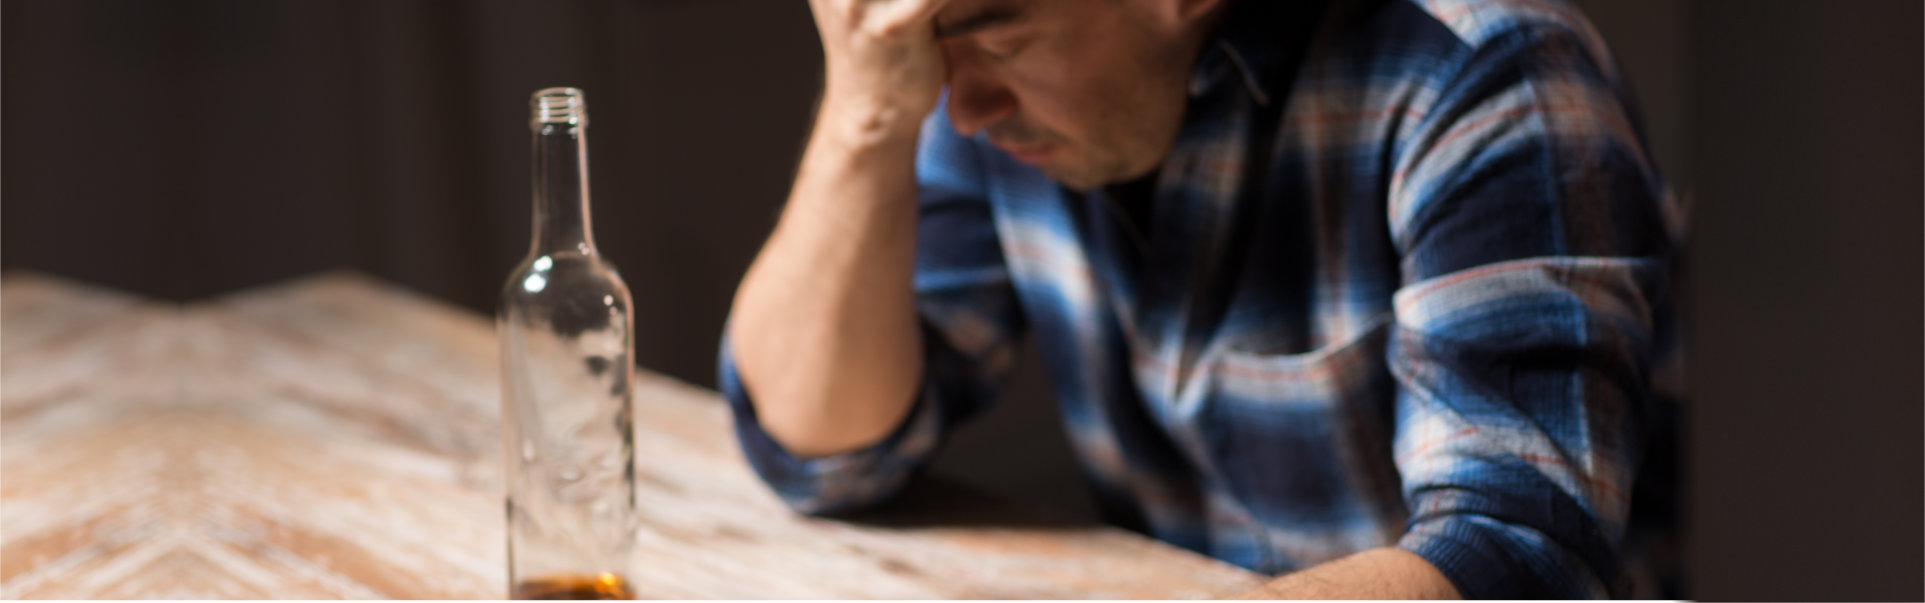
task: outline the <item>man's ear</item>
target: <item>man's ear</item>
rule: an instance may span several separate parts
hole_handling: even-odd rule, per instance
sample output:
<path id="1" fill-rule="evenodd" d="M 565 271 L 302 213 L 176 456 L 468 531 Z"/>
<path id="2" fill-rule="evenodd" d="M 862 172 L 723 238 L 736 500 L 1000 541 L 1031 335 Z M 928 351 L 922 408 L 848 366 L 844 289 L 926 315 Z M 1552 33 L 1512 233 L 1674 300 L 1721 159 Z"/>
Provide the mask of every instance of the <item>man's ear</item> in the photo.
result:
<path id="1" fill-rule="evenodd" d="M 1220 7 L 1227 4 L 1230 0 L 1163 0 L 1175 4 L 1175 14 L 1182 20 L 1186 22 L 1193 22 L 1211 15 Z M 1278 2 L 1290 0 L 1256 0 L 1260 1 L 1274 1 Z"/>
<path id="2" fill-rule="evenodd" d="M 1165 26 L 1183 30 L 1196 29 L 1197 24 L 1210 22 L 1216 14 L 1234 0 L 1116 0 L 1121 4 L 1133 4 L 1135 8 L 1145 14 L 1152 15 L 1155 20 Z M 1281 2 L 1294 0 L 1244 0 L 1263 2 Z"/>

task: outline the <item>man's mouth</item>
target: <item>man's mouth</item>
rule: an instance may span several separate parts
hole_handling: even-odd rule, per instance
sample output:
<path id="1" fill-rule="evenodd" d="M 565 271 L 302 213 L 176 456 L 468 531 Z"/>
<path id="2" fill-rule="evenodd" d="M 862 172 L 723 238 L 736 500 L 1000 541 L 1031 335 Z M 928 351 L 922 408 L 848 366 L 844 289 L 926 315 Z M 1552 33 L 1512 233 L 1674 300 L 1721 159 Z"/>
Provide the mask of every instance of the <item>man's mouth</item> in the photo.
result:
<path id="1" fill-rule="evenodd" d="M 1019 162 L 1032 165 L 1038 165 L 1054 152 L 1057 145 L 1050 143 L 1019 145 L 1013 145 L 992 141 L 992 144 Z"/>

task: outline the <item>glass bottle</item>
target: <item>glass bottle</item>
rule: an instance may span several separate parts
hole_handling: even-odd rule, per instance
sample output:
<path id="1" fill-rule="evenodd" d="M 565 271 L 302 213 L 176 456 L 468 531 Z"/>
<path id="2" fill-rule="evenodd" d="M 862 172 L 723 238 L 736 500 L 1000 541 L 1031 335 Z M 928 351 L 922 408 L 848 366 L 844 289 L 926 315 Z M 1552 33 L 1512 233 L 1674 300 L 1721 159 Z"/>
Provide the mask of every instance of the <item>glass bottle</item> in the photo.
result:
<path id="1" fill-rule="evenodd" d="M 530 252 L 511 274 L 502 292 L 497 319 L 503 374 L 502 401 L 510 596 L 517 599 L 632 599 L 636 520 L 633 442 L 631 429 L 632 321 L 630 292 L 612 265 L 599 256 L 591 236 L 585 131 L 588 122 L 582 91 L 572 88 L 547 88 L 533 94 L 531 127 L 534 133 L 533 239 Z"/>

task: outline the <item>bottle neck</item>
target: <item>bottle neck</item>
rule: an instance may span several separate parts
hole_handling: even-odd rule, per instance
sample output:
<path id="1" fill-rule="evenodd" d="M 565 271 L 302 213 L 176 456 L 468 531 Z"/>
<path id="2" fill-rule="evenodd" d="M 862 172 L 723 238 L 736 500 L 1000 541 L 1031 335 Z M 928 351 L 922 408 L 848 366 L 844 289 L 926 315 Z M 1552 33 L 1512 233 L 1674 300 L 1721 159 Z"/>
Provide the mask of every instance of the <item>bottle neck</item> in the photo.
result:
<path id="1" fill-rule="evenodd" d="M 534 190 L 533 240 L 531 252 L 535 255 L 572 252 L 591 255 L 596 253 L 590 224 L 588 179 L 587 174 L 585 123 L 539 123 L 535 125 L 533 178 Z"/>

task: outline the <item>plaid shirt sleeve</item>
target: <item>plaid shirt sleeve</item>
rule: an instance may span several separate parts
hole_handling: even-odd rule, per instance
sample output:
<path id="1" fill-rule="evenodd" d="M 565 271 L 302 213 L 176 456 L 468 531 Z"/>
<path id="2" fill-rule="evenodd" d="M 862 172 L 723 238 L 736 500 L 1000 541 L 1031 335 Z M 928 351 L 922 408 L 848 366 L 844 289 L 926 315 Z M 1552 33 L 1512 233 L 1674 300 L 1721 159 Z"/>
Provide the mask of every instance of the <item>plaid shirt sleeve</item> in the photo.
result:
<path id="1" fill-rule="evenodd" d="M 882 441 L 864 449 L 822 458 L 802 459 L 785 450 L 759 425 L 750 398 L 740 382 L 726 337 L 722 345 L 718 382 L 734 413 L 737 438 L 751 466 L 791 508 L 808 514 L 831 514 L 858 510 L 890 498 L 931 454 L 947 429 L 989 405 L 1010 365 L 1024 326 L 984 192 L 978 150 L 948 127 L 941 107 L 924 122 L 917 162 L 920 210 L 915 283 L 924 344 L 924 377 L 920 395 L 904 423 Z"/>
<path id="2" fill-rule="evenodd" d="M 1512 28 L 1481 43 L 1429 109 L 1396 159 L 1389 200 L 1392 238 L 1402 258 L 1403 283 L 1394 298 L 1396 324 L 1386 354 L 1398 384 L 1393 451 L 1411 516 L 1398 546 L 1420 555 L 1448 576 L 1466 598 L 1609 597 L 1625 529 L 1642 425 L 1649 402 L 1653 316 L 1669 278 L 1663 258 L 1671 249 L 1663 189 L 1632 127 L 1602 53 L 1582 33 L 1548 25 Z"/>

